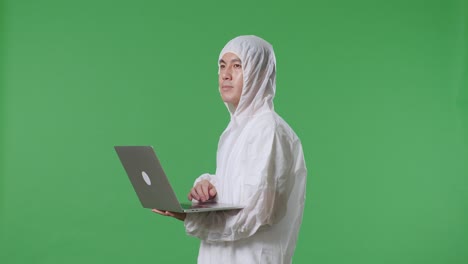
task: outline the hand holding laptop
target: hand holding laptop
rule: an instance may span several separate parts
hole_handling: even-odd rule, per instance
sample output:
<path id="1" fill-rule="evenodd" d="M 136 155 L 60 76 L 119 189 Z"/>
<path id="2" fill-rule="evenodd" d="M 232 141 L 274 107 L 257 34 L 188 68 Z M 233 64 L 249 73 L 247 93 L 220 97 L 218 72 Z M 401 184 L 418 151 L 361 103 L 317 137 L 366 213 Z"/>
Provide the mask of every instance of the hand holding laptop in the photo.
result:
<path id="1" fill-rule="evenodd" d="M 152 209 L 152 212 L 165 216 L 168 216 L 173 217 L 181 221 L 184 221 L 186 217 L 186 213 L 179 213 L 168 211 L 160 210 L 156 209 Z"/>

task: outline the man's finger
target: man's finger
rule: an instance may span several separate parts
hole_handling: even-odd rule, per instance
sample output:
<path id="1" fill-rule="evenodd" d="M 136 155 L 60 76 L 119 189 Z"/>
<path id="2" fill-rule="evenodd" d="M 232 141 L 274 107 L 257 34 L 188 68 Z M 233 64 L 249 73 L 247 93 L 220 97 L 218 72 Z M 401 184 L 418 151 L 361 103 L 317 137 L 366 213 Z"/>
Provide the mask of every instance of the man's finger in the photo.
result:
<path id="1" fill-rule="evenodd" d="M 195 198 L 197 200 L 201 199 L 200 198 L 197 193 L 195 188 L 192 188 L 191 190 L 191 194 L 192 198 Z"/>
<path id="2" fill-rule="evenodd" d="M 210 195 L 210 199 L 214 198 L 216 196 L 217 192 L 214 186 L 212 186 L 212 187 L 209 191 Z"/>
<path id="3" fill-rule="evenodd" d="M 166 215 L 168 216 L 175 217 L 175 214 L 169 211 L 166 211 Z"/>
<path id="4" fill-rule="evenodd" d="M 156 209 L 152 209 L 152 212 L 162 215 L 166 216 L 166 215 L 165 211 L 163 211 Z"/>
<path id="5" fill-rule="evenodd" d="M 198 201 L 202 201 L 204 200 L 204 196 L 201 184 L 197 184 L 195 188 L 196 190 L 196 192 L 198 196 L 201 199 L 197 199 Z"/>
<path id="6" fill-rule="evenodd" d="M 209 195 L 208 184 L 203 184 L 202 186 L 202 190 L 204 197 L 204 199 L 205 201 L 209 199 Z"/>

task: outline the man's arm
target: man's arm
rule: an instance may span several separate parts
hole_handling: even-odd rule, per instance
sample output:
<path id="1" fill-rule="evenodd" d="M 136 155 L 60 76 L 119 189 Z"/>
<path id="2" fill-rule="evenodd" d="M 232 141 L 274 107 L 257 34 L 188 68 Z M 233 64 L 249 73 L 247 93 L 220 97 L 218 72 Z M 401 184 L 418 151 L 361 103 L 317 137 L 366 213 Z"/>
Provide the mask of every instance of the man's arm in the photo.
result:
<path id="1" fill-rule="evenodd" d="M 244 181 L 242 188 L 245 196 L 242 202 L 245 206 L 243 210 L 235 210 L 221 211 L 193 214 L 188 214 L 184 222 L 187 234 L 194 236 L 207 241 L 234 241 L 254 235 L 260 227 L 271 225 L 281 218 L 285 210 L 284 206 L 287 202 L 288 196 L 288 191 L 294 182 L 290 174 L 291 165 L 293 159 L 291 151 L 291 143 L 287 137 L 283 137 L 273 130 L 269 130 L 263 129 L 261 133 L 256 134 L 252 141 L 255 142 L 253 147 L 256 151 L 252 156 L 247 158 L 244 162 L 238 165 L 242 167 L 239 173 L 243 175 L 249 181 Z M 248 155 L 247 152 L 240 155 Z"/>

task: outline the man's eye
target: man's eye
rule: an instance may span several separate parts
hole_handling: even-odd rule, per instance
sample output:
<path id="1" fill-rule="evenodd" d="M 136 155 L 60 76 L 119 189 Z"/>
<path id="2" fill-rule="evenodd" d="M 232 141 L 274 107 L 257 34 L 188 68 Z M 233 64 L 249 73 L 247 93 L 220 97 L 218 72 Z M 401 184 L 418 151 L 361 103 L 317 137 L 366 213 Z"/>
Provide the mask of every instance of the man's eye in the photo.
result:
<path id="1" fill-rule="evenodd" d="M 224 69 L 225 67 L 225 65 L 220 65 L 220 67 L 219 65 L 220 69 Z"/>
<path id="2" fill-rule="evenodd" d="M 235 64 L 234 67 L 235 68 L 241 68 L 243 67 L 239 64 Z"/>

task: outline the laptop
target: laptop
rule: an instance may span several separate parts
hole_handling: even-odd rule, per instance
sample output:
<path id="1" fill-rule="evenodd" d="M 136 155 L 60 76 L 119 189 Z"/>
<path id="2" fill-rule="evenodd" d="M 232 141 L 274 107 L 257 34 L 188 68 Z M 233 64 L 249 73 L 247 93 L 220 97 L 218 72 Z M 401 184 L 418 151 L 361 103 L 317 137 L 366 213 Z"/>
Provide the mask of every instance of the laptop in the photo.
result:
<path id="1" fill-rule="evenodd" d="M 189 213 L 204 212 L 226 210 L 242 209 L 244 206 L 237 205 L 223 204 L 211 201 L 202 203 L 180 203 L 177 198 L 175 193 L 160 163 L 152 146 L 114 146 L 115 149 L 126 172 L 143 207 L 147 208 L 163 210 L 182 213 Z"/>

